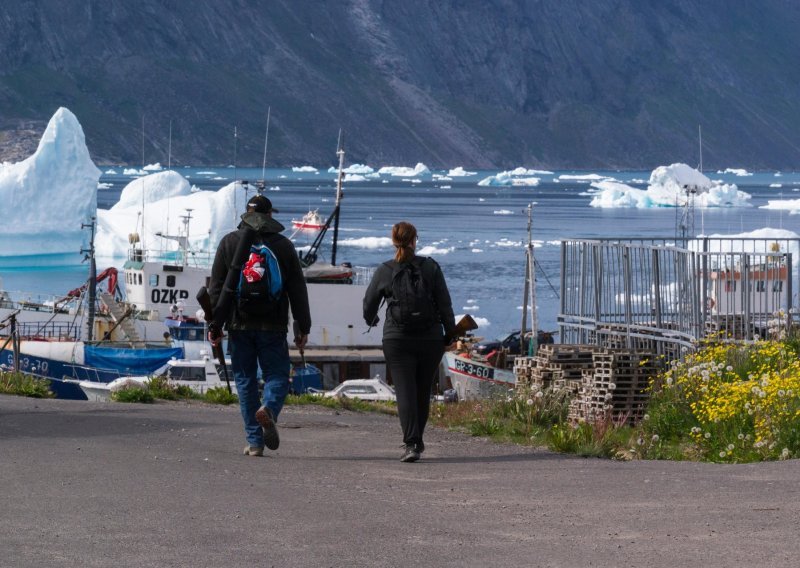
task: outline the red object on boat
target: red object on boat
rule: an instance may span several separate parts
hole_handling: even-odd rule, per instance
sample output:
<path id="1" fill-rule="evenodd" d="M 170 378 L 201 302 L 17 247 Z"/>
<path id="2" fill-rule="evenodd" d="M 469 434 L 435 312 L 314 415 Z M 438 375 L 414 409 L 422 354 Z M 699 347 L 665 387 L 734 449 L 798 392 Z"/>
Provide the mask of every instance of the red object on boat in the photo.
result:
<path id="1" fill-rule="evenodd" d="M 300 220 L 292 219 L 292 225 L 296 228 L 317 230 L 322 228 L 325 226 L 325 222 L 319 215 L 317 210 L 311 210 L 302 217 Z"/>

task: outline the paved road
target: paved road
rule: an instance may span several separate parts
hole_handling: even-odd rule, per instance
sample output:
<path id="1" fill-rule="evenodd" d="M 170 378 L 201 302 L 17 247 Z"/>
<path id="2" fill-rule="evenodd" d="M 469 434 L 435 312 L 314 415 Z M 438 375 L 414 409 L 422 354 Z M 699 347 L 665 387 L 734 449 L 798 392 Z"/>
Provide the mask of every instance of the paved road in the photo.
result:
<path id="1" fill-rule="evenodd" d="M 425 459 L 417 464 L 400 464 L 399 426 L 395 417 L 311 408 L 287 408 L 281 419 L 282 448 L 265 458 L 241 456 L 243 444 L 237 408 L 188 403 L 142 405 L 30 399 L 0 396 L 0 566 L 28 567 L 53 566 L 217 567 L 224 566 L 481 566 L 658 566 L 797 566 L 800 562 L 800 461 L 734 466 L 662 462 L 619 462 L 561 456 L 546 451 L 495 444 L 434 428 L 427 436 Z"/>

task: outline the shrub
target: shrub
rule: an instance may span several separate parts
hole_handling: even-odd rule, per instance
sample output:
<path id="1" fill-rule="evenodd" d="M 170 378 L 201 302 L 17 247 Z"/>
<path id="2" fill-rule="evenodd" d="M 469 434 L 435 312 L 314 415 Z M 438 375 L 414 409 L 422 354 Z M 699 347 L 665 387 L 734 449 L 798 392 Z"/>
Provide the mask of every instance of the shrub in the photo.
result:
<path id="1" fill-rule="evenodd" d="M 205 393 L 203 398 L 209 403 L 227 405 L 238 403 L 238 398 L 236 394 L 228 391 L 226 387 L 219 386 L 208 389 Z"/>
<path id="2" fill-rule="evenodd" d="M 711 341 L 681 362 L 676 362 L 663 376 L 663 387 L 653 394 L 648 411 L 648 419 L 641 424 L 635 455 L 646 458 L 679 457 L 717 462 L 747 462 L 800 456 L 800 362 L 797 351 L 798 342 L 794 337 L 779 341 L 758 341 L 749 345 Z M 661 443 L 654 445 L 646 442 L 654 437 Z"/>
<path id="3" fill-rule="evenodd" d="M 148 388 L 136 386 L 129 386 L 111 393 L 110 397 L 114 402 L 131 403 L 152 403 L 155 398 Z"/>
<path id="4" fill-rule="evenodd" d="M 50 389 L 50 384 L 49 380 L 20 372 L 12 371 L 0 371 L 0 393 L 31 397 L 36 398 L 51 398 L 55 396 Z"/>

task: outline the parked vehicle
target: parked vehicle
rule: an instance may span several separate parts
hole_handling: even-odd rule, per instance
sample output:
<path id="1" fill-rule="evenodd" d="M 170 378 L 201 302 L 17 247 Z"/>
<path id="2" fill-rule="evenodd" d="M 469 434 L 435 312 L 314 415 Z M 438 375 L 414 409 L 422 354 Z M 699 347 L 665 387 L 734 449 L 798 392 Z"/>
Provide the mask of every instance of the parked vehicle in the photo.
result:
<path id="1" fill-rule="evenodd" d="M 485 356 L 501 348 L 506 349 L 510 355 L 520 355 L 520 329 L 499 337 L 497 340 L 482 341 L 476 344 L 472 349 L 474 353 Z M 540 330 L 537 333 L 538 345 L 554 343 L 553 333 Z"/>
<path id="2" fill-rule="evenodd" d="M 325 397 L 338 397 L 358 399 L 368 401 L 396 401 L 396 396 L 393 388 L 383 381 L 379 375 L 371 379 L 361 379 L 347 380 L 342 383 L 330 391 L 321 391 L 314 389 L 308 389 L 309 393 Z"/>

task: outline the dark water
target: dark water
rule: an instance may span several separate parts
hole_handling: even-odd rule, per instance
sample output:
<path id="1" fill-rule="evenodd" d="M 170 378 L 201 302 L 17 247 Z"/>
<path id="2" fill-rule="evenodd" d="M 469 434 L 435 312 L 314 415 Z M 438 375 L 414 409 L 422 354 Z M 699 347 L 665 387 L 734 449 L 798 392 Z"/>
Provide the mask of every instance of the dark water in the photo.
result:
<path id="1" fill-rule="evenodd" d="M 478 176 L 437 180 L 428 175 L 421 176 L 421 183 L 389 177 L 345 184 L 337 259 L 362 266 L 374 266 L 394 254 L 391 246 L 376 246 L 379 238 L 388 238 L 391 225 L 405 219 L 418 226 L 420 248 L 440 263 L 447 279 L 456 314 L 467 313 L 489 321 L 481 333 L 494 336 L 520 325 L 527 231 L 526 207 L 533 201 L 533 237 L 540 269 L 537 274 L 537 298 L 540 327 L 554 330 L 557 313 L 560 259 L 559 238 L 630 237 L 674 237 L 676 222 L 676 208 L 628 209 L 601 209 L 590 207 L 591 196 L 583 195 L 590 187 L 587 181 L 554 181 L 565 171 L 539 175 L 541 182 L 537 187 L 480 187 L 476 182 L 495 172 L 480 172 Z M 733 234 L 768 227 L 800 231 L 797 216 L 757 208 L 769 199 L 799 199 L 800 175 L 785 173 L 779 178 L 771 172 L 745 176 L 710 174 L 711 179 L 722 179 L 753 195 L 750 207 L 696 210 L 695 232 Z M 300 217 L 311 208 L 318 208 L 324 217 L 334 209 L 334 173 L 294 173 L 290 170 L 267 170 L 268 195 L 280 212 L 275 217 L 291 230 L 291 219 Z M 57 294 L 78 286 L 85 277 L 86 266 L 63 269 L 4 270 L 1 275 L 7 289 Z M 187 168 L 177 170 L 200 189 L 215 190 L 237 179 L 259 180 L 261 169 L 205 168 Z M 123 187 L 131 180 L 130 176 L 104 174 L 100 181 L 112 186 L 98 191 L 98 206 L 105 209 L 116 203 Z M 644 190 L 650 172 L 610 172 L 614 178 Z M 308 245 L 314 235 L 296 235 L 296 246 Z M 100 259 L 98 268 L 110 264 L 121 266 L 125 259 Z M 330 260 L 331 250 L 324 247 L 322 257 Z"/>

